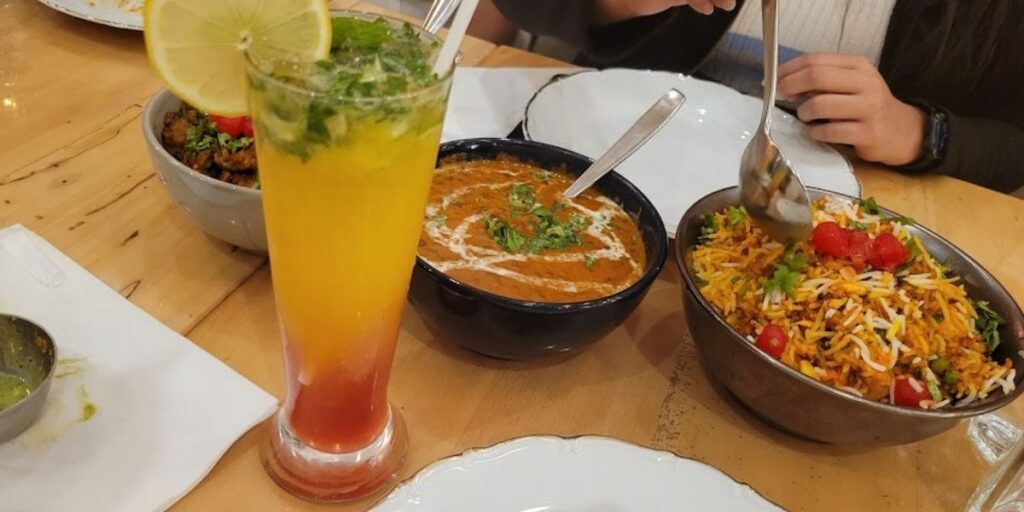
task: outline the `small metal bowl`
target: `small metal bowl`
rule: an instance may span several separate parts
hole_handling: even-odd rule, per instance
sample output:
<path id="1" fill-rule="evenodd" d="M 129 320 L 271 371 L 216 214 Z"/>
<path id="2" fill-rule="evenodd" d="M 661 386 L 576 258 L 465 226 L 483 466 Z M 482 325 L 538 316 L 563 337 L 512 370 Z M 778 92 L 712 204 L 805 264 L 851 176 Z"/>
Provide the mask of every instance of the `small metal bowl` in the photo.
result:
<path id="1" fill-rule="evenodd" d="M 0 443 L 6 442 L 23 432 L 39 417 L 48 394 L 56 363 L 56 347 L 51 336 L 39 326 L 25 319 L 10 315 L 0 314 L 0 374 L 4 374 L 22 379 L 30 390 L 29 394 L 18 402 L 0 411 Z"/>
<path id="2" fill-rule="evenodd" d="M 993 354 L 997 360 L 1011 359 L 1017 371 L 1015 390 L 1008 394 L 998 392 L 966 406 L 933 410 L 907 408 L 866 400 L 811 379 L 765 354 L 729 325 L 703 296 L 694 282 L 691 254 L 700 235 L 702 213 L 740 204 L 738 189 L 733 187 L 713 192 L 695 203 L 684 215 L 676 232 L 676 262 L 686 285 L 682 292 L 685 317 L 701 363 L 708 372 L 754 414 L 777 428 L 804 438 L 831 444 L 862 445 L 894 445 L 914 442 L 940 433 L 955 426 L 961 420 L 1010 405 L 1024 390 L 1024 313 L 1007 291 L 978 263 L 949 242 L 923 226 L 909 226 L 907 230 L 920 237 L 932 256 L 941 261 L 948 261 L 971 297 L 989 302 L 991 307 L 1007 321 L 1000 331 L 1002 342 Z M 852 201 L 850 196 L 808 188 L 811 201 L 829 195 Z M 882 208 L 884 215 L 899 216 L 895 212 Z"/>

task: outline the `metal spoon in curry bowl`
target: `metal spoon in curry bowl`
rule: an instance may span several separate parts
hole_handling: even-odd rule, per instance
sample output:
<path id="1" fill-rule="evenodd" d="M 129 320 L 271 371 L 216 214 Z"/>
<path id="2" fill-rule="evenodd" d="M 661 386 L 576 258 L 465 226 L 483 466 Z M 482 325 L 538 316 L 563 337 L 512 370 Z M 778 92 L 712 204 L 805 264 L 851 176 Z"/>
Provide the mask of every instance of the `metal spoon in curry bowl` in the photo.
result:
<path id="1" fill-rule="evenodd" d="M 739 177 L 740 202 L 761 228 L 774 240 L 784 242 L 807 239 L 812 229 L 812 218 L 809 198 L 806 189 L 771 137 L 771 116 L 775 101 L 777 83 L 778 45 L 776 36 L 778 25 L 777 0 L 762 0 L 764 67 L 764 103 L 760 123 L 756 132 L 748 144 L 741 158 Z"/>
<path id="2" fill-rule="evenodd" d="M 562 195 L 571 199 L 576 197 L 610 171 L 624 161 L 654 136 L 678 111 L 685 101 L 685 95 L 672 87 L 661 97 L 601 156 L 568 187 Z"/>

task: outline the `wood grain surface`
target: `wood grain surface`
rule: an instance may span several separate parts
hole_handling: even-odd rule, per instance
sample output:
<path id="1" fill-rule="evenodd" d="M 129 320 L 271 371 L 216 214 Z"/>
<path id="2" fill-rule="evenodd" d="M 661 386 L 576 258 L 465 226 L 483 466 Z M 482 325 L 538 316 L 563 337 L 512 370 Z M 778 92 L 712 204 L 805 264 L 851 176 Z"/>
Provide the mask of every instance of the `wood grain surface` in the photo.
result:
<path id="1" fill-rule="evenodd" d="M 634 316 L 599 343 L 576 356 L 533 363 L 500 362 L 471 354 L 430 333 L 411 307 L 405 312 L 390 394 L 409 426 L 411 449 L 404 476 L 439 458 L 526 434 L 609 435 L 706 461 L 791 510 L 960 510 L 986 468 L 959 427 L 927 441 L 899 447 L 872 449 L 834 447 L 798 440 L 776 431 L 751 416 L 701 372 L 680 306 L 680 283 L 670 263 Z M 132 301 L 279 398 L 284 392 L 283 366 L 268 266 L 263 259 L 206 237 L 172 201 L 152 172 L 138 121 L 145 100 L 161 87 L 147 63 L 140 33 L 107 28 L 65 16 L 29 0 L 0 0 L 0 228 L 18 222 L 34 230 Z M 988 268 L 1020 302 L 1024 301 L 1024 201 L 948 178 L 909 178 L 862 163 L 854 164 L 866 194 L 938 231 Z M 300 501 L 278 489 L 262 471 L 257 454 L 258 427 L 241 438 L 194 491 L 177 504 L 174 510 L 365 510 L 372 501 L 324 507 Z M 469 38 L 463 46 L 464 65 L 509 66 L 566 66 L 563 62 Z M 376 7 L 349 0 L 331 5 L 381 12 Z M 1003 412 L 1019 422 L 1024 416 L 1019 400 Z"/>

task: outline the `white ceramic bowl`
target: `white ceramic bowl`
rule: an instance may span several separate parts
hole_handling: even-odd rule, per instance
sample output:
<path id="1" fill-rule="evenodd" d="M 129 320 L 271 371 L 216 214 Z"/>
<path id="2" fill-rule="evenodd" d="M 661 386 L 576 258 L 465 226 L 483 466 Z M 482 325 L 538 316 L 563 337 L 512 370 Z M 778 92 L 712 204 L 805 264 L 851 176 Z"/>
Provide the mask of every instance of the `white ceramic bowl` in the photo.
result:
<path id="1" fill-rule="evenodd" d="M 154 168 L 161 182 L 182 209 L 210 236 L 252 252 L 266 254 L 267 244 L 260 191 L 227 183 L 207 176 L 184 165 L 165 150 L 160 141 L 164 115 L 179 108 L 182 102 L 167 89 L 162 89 L 150 98 L 143 112 L 142 127 L 145 140 Z"/>

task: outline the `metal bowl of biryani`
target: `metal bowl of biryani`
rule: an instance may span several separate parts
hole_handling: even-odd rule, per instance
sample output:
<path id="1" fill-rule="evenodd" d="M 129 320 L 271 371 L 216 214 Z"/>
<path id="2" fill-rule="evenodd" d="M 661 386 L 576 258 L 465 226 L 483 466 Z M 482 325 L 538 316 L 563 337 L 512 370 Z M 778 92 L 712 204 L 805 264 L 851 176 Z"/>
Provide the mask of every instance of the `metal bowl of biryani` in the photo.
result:
<path id="1" fill-rule="evenodd" d="M 250 131 L 234 120 L 224 123 L 190 107 L 165 88 L 150 98 L 143 112 L 142 129 L 153 166 L 161 182 L 179 206 L 210 236 L 252 252 L 266 253 L 267 245 L 255 154 Z"/>
<path id="2" fill-rule="evenodd" d="M 39 326 L 27 320 L 10 315 L 0 314 L 0 443 L 10 440 L 28 428 L 39 417 L 49 391 L 56 360 L 56 349 L 52 338 Z"/>
<path id="3" fill-rule="evenodd" d="M 825 443 L 859 445 L 891 445 L 915 442 L 950 429 L 962 419 L 999 409 L 1013 401 L 1022 391 L 1024 355 L 1024 314 L 1009 293 L 972 258 L 933 232 L 873 202 L 813 189 L 815 227 L 811 240 L 787 246 L 772 242 L 752 223 L 740 205 L 737 187 L 715 191 L 695 203 L 680 221 L 675 242 L 677 263 L 685 283 L 683 300 L 686 322 L 704 369 L 752 413 L 773 426 L 800 437 Z"/>

